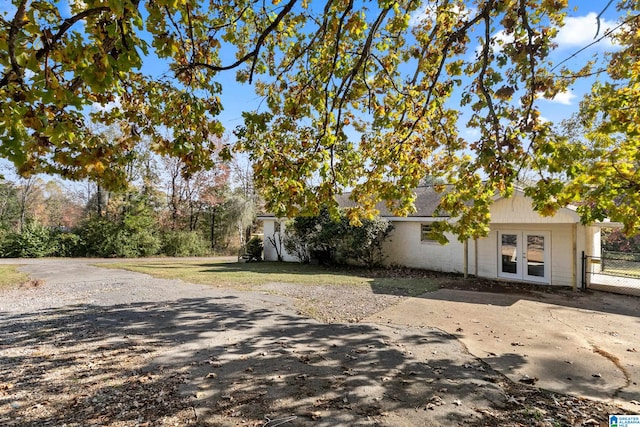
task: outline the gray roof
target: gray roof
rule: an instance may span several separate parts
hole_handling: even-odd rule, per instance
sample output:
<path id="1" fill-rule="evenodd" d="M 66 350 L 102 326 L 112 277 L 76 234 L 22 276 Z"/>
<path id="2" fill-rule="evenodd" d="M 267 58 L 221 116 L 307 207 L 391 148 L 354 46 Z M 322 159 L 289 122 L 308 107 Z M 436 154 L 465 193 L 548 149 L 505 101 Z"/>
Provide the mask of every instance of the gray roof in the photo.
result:
<path id="1" fill-rule="evenodd" d="M 414 189 L 416 196 L 414 204 L 417 211 L 407 216 L 410 218 L 433 217 L 443 193 L 436 192 L 433 186 L 422 186 Z M 345 193 L 336 197 L 339 206 L 343 208 L 354 207 L 356 203 L 349 199 L 350 193 Z M 396 217 L 387 207 L 385 202 L 380 202 L 376 205 L 376 209 L 379 210 L 381 217 Z M 262 218 L 271 218 L 276 216 L 272 213 L 266 212 L 257 215 Z M 440 217 L 447 217 L 450 215 L 437 215 Z"/>
<path id="2" fill-rule="evenodd" d="M 408 217 L 433 217 L 437 207 L 443 194 L 436 191 L 433 186 L 422 186 L 414 189 L 416 196 L 415 203 L 416 212 L 408 215 Z M 346 193 L 337 197 L 337 201 L 341 207 L 352 207 L 356 205 L 349 197 L 350 193 Z M 376 209 L 380 211 L 380 217 L 396 217 L 387 207 L 385 202 L 380 202 L 376 205 Z M 437 215 L 440 217 L 448 217 L 448 215 Z"/>

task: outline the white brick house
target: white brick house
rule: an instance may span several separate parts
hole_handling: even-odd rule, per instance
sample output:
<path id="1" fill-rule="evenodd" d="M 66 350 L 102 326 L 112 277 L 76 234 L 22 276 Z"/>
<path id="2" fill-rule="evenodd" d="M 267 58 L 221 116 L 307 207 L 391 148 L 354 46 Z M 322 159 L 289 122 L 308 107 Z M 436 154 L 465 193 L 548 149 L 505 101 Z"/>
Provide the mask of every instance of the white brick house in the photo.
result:
<path id="1" fill-rule="evenodd" d="M 432 187 L 421 187 L 416 190 L 416 204 L 417 212 L 407 217 L 395 217 L 384 211 L 380 214 L 393 223 L 394 229 L 384 244 L 385 263 L 438 271 L 461 273 L 465 271 L 478 277 L 538 283 L 559 286 L 580 286 L 582 252 L 592 256 L 600 256 L 600 229 L 597 225 L 583 226 L 578 215 L 573 208 L 563 208 L 552 217 L 543 217 L 532 209 L 531 200 L 521 191 L 516 191 L 511 198 L 497 198 L 491 208 L 490 232 L 487 237 L 461 243 L 453 236 L 449 236 L 450 243 L 443 245 L 428 239 L 429 225 L 437 220 L 451 220 L 451 218 L 433 217 L 440 196 Z M 279 234 L 286 233 L 285 222 L 268 215 L 258 217 L 264 222 L 264 260 L 277 260 L 276 251 L 268 238 L 278 241 Z M 296 261 L 295 257 L 282 249 L 284 261 Z"/>

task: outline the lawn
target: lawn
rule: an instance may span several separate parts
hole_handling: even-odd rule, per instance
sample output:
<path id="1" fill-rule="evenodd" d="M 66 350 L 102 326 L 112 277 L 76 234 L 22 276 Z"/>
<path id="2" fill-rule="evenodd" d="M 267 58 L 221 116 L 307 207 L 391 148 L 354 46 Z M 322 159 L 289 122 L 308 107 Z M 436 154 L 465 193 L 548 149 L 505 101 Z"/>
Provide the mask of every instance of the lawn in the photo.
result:
<path id="1" fill-rule="evenodd" d="M 18 271 L 18 265 L 0 265 L 0 289 L 5 289 L 19 285 L 27 281 L 28 279 L 28 275 L 24 273 Z"/>
<path id="2" fill-rule="evenodd" d="M 371 271 L 364 269 L 315 266 L 292 263 L 264 262 L 252 263 L 185 261 L 177 261 L 173 259 L 169 261 L 138 262 L 130 262 L 99 264 L 100 267 L 124 269 L 148 274 L 158 278 L 179 279 L 188 282 L 247 290 L 269 283 L 290 283 L 300 285 L 369 287 L 379 292 L 416 296 L 439 288 L 438 278 L 426 277 L 385 277 L 384 270 Z"/>

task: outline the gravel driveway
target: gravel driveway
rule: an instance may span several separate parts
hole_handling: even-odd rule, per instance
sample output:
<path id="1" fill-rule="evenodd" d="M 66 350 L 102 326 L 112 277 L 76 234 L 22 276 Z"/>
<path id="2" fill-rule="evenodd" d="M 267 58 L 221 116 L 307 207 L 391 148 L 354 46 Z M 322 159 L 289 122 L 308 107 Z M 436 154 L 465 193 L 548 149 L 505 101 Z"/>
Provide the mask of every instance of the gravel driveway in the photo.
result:
<path id="1" fill-rule="evenodd" d="M 272 284 L 268 292 L 241 292 L 154 278 L 141 274 L 93 267 L 85 260 L 29 260 L 22 268 L 41 284 L 3 292 L 0 301 L 0 424 L 11 426 L 98 426 L 214 425 L 295 426 L 378 425 L 392 426 L 485 425 L 567 425 L 604 421 L 607 414 L 620 411 L 608 405 L 554 394 L 512 382 L 469 353 L 454 336 L 436 328 L 366 323 L 321 323 L 296 314 L 294 299 L 271 294 L 278 284 Z M 381 309 L 400 300 L 381 294 L 377 303 Z M 332 302 L 353 305 L 353 299 L 336 296 Z M 367 298 L 378 300 L 372 293 Z"/>

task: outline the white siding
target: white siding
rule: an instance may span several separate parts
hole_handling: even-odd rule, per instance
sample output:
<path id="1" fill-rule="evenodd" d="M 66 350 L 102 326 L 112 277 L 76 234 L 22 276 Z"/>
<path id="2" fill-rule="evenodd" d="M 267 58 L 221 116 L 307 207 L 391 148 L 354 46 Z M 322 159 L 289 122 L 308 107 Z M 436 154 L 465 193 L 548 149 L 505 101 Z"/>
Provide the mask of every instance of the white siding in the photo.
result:
<path id="1" fill-rule="evenodd" d="M 490 235 L 478 241 L 479 262 L 479 277 L 498 278 L 498 231 L 504 230 L 521 231 L 548 231 L 551 237 L 550 252 L 551 267 L 550 284 L 556 286 L 580 286 L 581 276 L 581 251 L 587 251 L 587 242 L 594 242 L 594 231 L 598 230 L 593 227 L 587 227 L 577 224 L 491 224 Z M 576 229 L 576 244 L 574 253 L 573 230 L 574 225 Z"/>
<path id="2" fill-rule="evenodd" d="M 273 261 L 277 260 L 277 257 L 275 249 L 272 244 L 269 243 L 269 237 L 273 237 L 274 231 L 275 220 L 265 219 L 263 222 L 263 234 L 264 238 L 263 245 L 263 257 L 265 261 Z"/>
<path id="3" fill-rule="evenodd" d="M 265 261 L 278 261 L 277 252 L 273 243 L 269 240 L 272 240 L 279 245 L 285 232 L 285 220 L 279 220 L 280 224 L 280 233 L 275 233 L 275 227 L 276 219 L 263 219 L 264 240 L 263 245 L 264 243 L 263 257 Z M 298 258 L 288 253 L 284 247 L 283 242 L 280 249 L 283 256 L 283 260 L 287 262 L 297 262 Z"/>
<path id="4" fill-rule="evenodd" d="M 492 223 L 509 224 L 540 224 L 575 223 L 579 221 L 578 215 L 574 211 L 564 208 L 559 210 L 554 216 L 546 217 L 542 216 L 533 210 L 530 198 L 524 196 L 522 192 L 516 192 L 510 199 L 499 199 L 494 202 L 490 209 Z"/>
<path id="5" fill-rule="evenodd" d="M 529 231 L 545 231 L 550 233 L 549 255 L 550 265 L 550 284 L 560 286 L 581 286 L 581 253 L 598 256 L 600 252 L 600 229 L 596 227 L 587 227 L 579 224 L 579 218 L 575 211 L 568 209 L 561 209 L 552 217 L 543 217 L 532 209 L 531 200 L 520 192 L 516 192 L 511 199 L 497 199 L 491 207 L 491 223 L 489 235 L 475 242 L 471 239 L 468 243 L 468 274 L 476 274 L 475 259 L 478 263 L 477 272 L 479 277 L 498 279 L 498 232 L 508 230 L 524 232 Z M 447 235 L 449 243 L 445 245 L 421 241 L 421 224 L 428 224 L 432 219 L 427 217 L 423 222 L 413 219 L 392 221 L 394 229 L 382 246 L 386 254 L 385 263 L 445 272 L 463 273 L 464 269 L 464 246 L 454 235 Z M 265 241 L 264 260 L 277 260 L 276 252 L 268 237 L 273 236 L 275 219 L 264 219 L 264 231 Z M 284 261 L 297 261 L 297 258 L 286 253 L 283 247 Z M 284 232 L 284 221 L 281 221 L 282 232 Z"/>
<path id="6" fill-rule="evenodd" d="M 463 243 L 459 242 L 454 235 L 447 235 L 449 243 L 445 245 L 434 242 L 421 242 L 421 225 L 430 223 L 426 222 L 393 222 L 394 229 L 384 243 L 384 250 L 387 255 L 384 261 L 386 265 L 396 264 L 409 267 L 420 268 L 437 271 L 462 273 L 464 269 L 464 252 Z M 474 243 L 469 241 L 469 274 L 474 274 Z"/>

